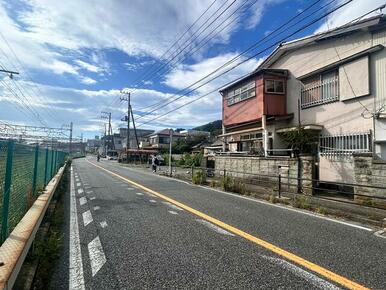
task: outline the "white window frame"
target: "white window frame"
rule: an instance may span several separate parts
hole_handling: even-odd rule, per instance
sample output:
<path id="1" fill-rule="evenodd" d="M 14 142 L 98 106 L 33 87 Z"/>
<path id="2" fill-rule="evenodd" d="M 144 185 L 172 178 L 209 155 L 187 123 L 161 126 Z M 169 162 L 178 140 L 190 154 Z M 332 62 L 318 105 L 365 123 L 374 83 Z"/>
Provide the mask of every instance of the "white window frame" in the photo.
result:
<path id="1" fill-rule="evenodd" d="M 307 84 L 302 83 L 301 96 L 301 108 L 303 109 L 328 103 L 339 101 L 339 71 L 337 67 L 335 69 L 324 72 L 309 78 L 310 79 L 314 78 L 316 80 Z M 334 73 L 334 77 L 329 79 L 324 80 L 324 76 Z M 315 97 L 318 93 L 320 97 L 317 100 Z"/>
<path id="2" fill-rule="evenodd" d="M 244 84 L 240 86 L 230 90 L 227 92 L 227 96 L 226 101 L 227 99 L 227 105 L 230 106 L 248 99 L 252 98 L 256 96 L 256 82 L 257 81 L 253 80 L 252 81 L 245 83 Z"/>

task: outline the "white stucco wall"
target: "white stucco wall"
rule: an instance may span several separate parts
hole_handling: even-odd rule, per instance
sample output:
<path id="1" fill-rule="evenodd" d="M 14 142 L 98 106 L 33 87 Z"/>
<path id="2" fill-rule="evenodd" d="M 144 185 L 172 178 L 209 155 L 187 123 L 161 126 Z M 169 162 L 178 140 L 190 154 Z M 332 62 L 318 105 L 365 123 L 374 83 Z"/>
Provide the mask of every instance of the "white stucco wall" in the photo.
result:
<path id="1" fill-rule="evenodd" d="M 363 67 L 367 60 L 360 60 L 357 74 L 349 64 L 346 71 L 356 76 L 340 83 L 340 92 L 348 96 L 348 100 L 342 101 L 345 97 L 339 101 L 307 108 L 300 111 L 300 120 L 302 124 L 315 124 L 324 126 L 322 134 L 345 134 L 365 132 L 374 129 L 373 118 L 363 118 L 361 114 L 365 111 L 365 106 L 371 113 L 386 103 L 386 48 L 378 52 L 371 54 L 368 59 L 368 68 Z M 309 45 L 292 52 L 288 52 L 276 61 L 270 68 L 289 70 L 289 78 L 287 84 L 287 113 L 294 113 L 294 117 L 288 126 L 296 126 L 298 122 L 298 116 L 297 112 L 301 89 L 301 85 L 298 78 L 374 46 L 380 44 L 386 46 L 386 28 L 381 31 L 373 33 L 366 31 L 356 32 L 340 38 L 323 40 L 316 44 Z M 321 157 L 319 162 L 320 170 L 320 179 L 331 181 L 353 182 L 354 171 L 351 158 L 345 158 L 337 159 Z M 369 79 L 369 95 L 356 98 L 348 93 L 353 91 L 349 86 L 351 81 L 353 86 L 361 94 L 366 91 L 358 88 L 358 81 L 366 77 L 366 72 Z M 375 137 L 379 139 L 386 137 L 386 127 L 381 126 L 386 123 L 381 120 L 375 120 Z M 377 149 L 382 152 L 386 152 L 385 148 Z M 366 116 L 370 115 L 367 111 Z"/>
<path id="2" fill-rule="evenodd" d="M 280 69 L 289 69 L 290 75 L 287 85 L 287 107 L 288 113 L 294 113 L 294 118 L 291 125 L 295 125 L 298 123 L 297 116 L 297 105 L 301 89 L 301 85 L 297 78 L 322 68 L 333 63 L 369 48 L 372 46 L 372 34 L 368 32 L 360 32 L 336 39 L 324 40 L 317 44 L 313 44 L 288 53 L 282 57 L 270 67 Z M 314 124 L 323 125 L 325 129 L 324 133 L 333 134 L 338 134 L 359 132 L 363 132 L 373 128 L 372 120 L 362 118 L 361 114 L 364 110 L 364 106 L 371 110 L 373 108 L 374 98 L 373 94 L 368 96 L 344 101 L 340 101 L 308 108 L 301 110 L 300 119 L 303 124 Z M 346 81 L 342 90 L 346 92 L 350 90 Z M 373 58 L 370 58 L 370 68 L 374 66 Z"/>

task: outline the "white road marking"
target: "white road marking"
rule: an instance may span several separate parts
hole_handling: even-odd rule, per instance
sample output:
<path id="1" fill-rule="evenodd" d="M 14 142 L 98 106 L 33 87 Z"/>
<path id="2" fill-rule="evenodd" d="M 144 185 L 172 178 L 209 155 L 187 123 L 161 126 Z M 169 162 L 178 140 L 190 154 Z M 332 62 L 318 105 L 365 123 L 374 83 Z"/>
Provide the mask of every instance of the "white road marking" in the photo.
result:
<path id="1" fill-rule="evenodd" d="M 79 182 L 77 182 L 76 186 L 79 187 L 81 186 L 81 183 Z"/>
<path id="2" fill-rule="evenodd" d="M 107 222 L 105 221 L 101 221 L 103 222 L 100 222 L 101 227 L 103 228 L 107 227 Z"/>
<path id="3" fill-rule="evenodd" d="M 384 230 L 380 230 L 374 233 L 375 236 L 386 239 L 386 229 L 382 229 Z"/>
<path id="4" fill-rule="evenodd" d="M 137 192 L 136 194 L 140 196 L 144 195 L 142 194 L 144 193 Z"/>
<path id="5" fill-rule="evenodd" d="M 175 205 L 165 201 L 166 202 L 162 202 L 171 208 L 176 210 L 183 211 L 185 211 L 183 209 Z"/>
<path id="6" fill-rule="evenodd" d="M 204 225 L 210 229 L 213 230 L 218 233 L 225 235 L 231 236 L 235 236 L 235 235 L 215 225 L 205 220 L 201 219 L 196 219 L 196 221 Z"/>
<path id="7" fill-rule="evenodd" d="M 77 191 L 79 195 L 80 194 L 84 193 L 84 190 L 81 188 L 80 187 Z"/>
<path id="8" fill-rule="evenodd" d="M 174 215 L 178 215 L 178 213 L 174 211 L 170 210 L 168 210 L 169 213 Z"/>
<path id="9" fill-rule="evenodd" d="M 88 210 L 82 214 L 83 218 L 84 226 L 86 226 L 92 222 L 93 222 L 92 214 L 91 214 L 90 210 Z"/>
<path id="10" fill-rule="evenodd" d="M 272 262 L 281 266 L 294 274 L 299 277 L 309 282 L 316 287 L 320 289 L 339 290 L 337 289 L 342 289 L 325 280 L 289 262 L 283 259 L 262 255 L 260 256 Z"/>
<path id="11" fill-rule="evenodd" d="M 69 289 L 85 290 L 85 285 L 83 271 L 83 267 L 81 250 L 80 243 L 78 222 L 77 215 L 77 209 L 75 193 L 74 180 L 72 172 L 73 172 L 73 168 L 71 167 L 70 193 L 70 219 L 69 252 Z"/>
<path id="12" fill-rule="evenodd" d="M 94 196 L 90 197 L 90 200 L 95 200 L 96 198 L 97 197 Z"/>
<path id="13" fill-rule="evenodd" d="M 220 190 L 199 185 L 191 185 L 194 186 L 198 186 L 205 189 L 218 192 L 227 195 L 237 198 L 245 199 L 251 201 L 271 206 L 276 207 L 290 211 L 296 212 L 302 214 L 318 218 L 337 223 L 367 231 L 373 231 L 373 229 L 359 225 L 339 220 L 327 217 L 317 214 L 310 212 L 306 212 L 305 210 L 301 210 L 281 205 L 269 203 L 269 202 L 244 196 L 231 193 Z"/>
<path id="14" fill-rule="evenodd" d="M 126 189 L 128 190 L 134 190 L 134 188 L 130 187 L 128 188 Z"/>
<path id="15" fill-rule="evenodd" d="M 88 190 L 90 191 L 86 191 L 86 194 L 90 194 L 94 192 L 92 191 Z"/>
<path id="16" fill-rule="evenodd" d="M 99 206 L 95 206 L 94 209 L 94 211 L 99 210 L 101 208 Z"/>
<path id="17" fill-rule="evenodd" d="M 81 197 L 79 200 L 79 202 L 81 206 L 87 203 L 87 199 L 85 197 Z"/>
<path id="18" fill-rule="evenodd" d="M 91 187 L 89 186 L 85 186 L 85 189 L 91 189 Z"/>
<path id="19" fill-rule="evenodd" d="M 152 199 L 150 200 L 149 201 L 149 202 L 154 203 L 158 202 L 157 201 Z"/>
<path id="20" fill-rule="evenodd" d="M 97 273 L 102 267 L 106 262 L 106 258 L 103 249 L 102 245 L 100 241 L 99 236 L 98 236 L 88 244 L 88 248 L 92 273 L 92 276 L 95 276 Z"/>

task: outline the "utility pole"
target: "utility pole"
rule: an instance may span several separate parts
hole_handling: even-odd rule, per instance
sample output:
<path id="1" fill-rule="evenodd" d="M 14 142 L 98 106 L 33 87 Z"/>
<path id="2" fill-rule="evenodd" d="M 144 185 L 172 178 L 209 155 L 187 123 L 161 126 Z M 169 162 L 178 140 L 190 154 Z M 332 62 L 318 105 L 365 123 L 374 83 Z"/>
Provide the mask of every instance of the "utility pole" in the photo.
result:
<path id="1" fill-rule="evenodd" d="M 109 149 L 114 149 L 114 144 L 112 131 L 111 120 L 111 112 L 107 112 L 103 111 L 101 113 L 101 118 L 104 119 L 108 119 L 108 135 L 110 140 L 109 141 L 107 147 L 108 145 Z M 106 135 L 106 128 L 105 131 L 105 140 L 107 136 Z M 111 142 L 111 146 L 110 144 Z"/>
<path id="2" fill-rule="evenodd" d="M 169 141 L 169 173 L 171 177 L 172 175 L 172 143 L 173 133 L 173 129 L 169 129 L 170 136 Z"/>
<path id="3" fill-rule="evenodd" d="M 127 115 L 125 119 L 127 119 L 127 130 L 126 149 L 126 163 L 129 163 L 129 158 L 128 154 L 130 147 L 130 123 L 131 105 L 131 96 L 130 92 L 126 93 L 122 92 L 120 93 L 128 95 L 125 97 L 120 97 L 121 102 L 122 101 L 126 101 L 127 103 Z"/>
<path id="4" fill-rule="evenodd" d="M 19 72 L 7 70 L 5 69 L 0 69 L 0 72 L 6 73 L 10 75 L 8 76 L 12 79 L 13 79 L 13 75 L 15 74 L 19 74 Z"/>
<path id="5" fill-rule="evenodd" d="M 106 123 L 104 123 L 104 149 L 103 150 L 105 151 L 103 151 L 105 155 L 105 157 L 107 152 L 106 147 Z"/>
<path id="6" fill-rule="evenodd" d="M 85 154 L 84 153 L 83 146 L 83 133 L 81 133 L 81 144 L 80 142 L 81 149 L 80 147 L 81 151 L 81 155 Z"/>
<path id="7" fill-rule="evenodd" d="M 70 134 L 69 149 L 69 155 L 71 158 L 72 150 L 72 143 L 73 127 L 73 122 L 71 122 L 70 125 Z"/>

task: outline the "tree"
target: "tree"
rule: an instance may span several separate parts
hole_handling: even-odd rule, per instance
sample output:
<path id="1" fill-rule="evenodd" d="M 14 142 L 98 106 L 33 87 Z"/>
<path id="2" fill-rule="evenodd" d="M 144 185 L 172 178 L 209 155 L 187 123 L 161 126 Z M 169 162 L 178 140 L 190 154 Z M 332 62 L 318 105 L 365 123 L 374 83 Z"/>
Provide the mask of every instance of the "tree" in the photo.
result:
<path id="1" fill-rule="evenodd" d="M 299 126 L 296 130 L 292 130 L 287 132 L 282 133 L 282 137 L 285 142 L 292 148 L 295 153 L 310 153 L 311 151 L 311 143 L 313 143 L 315 139 L 315 135 L 311 132 L 304 129 L 304 126 Z"/>

